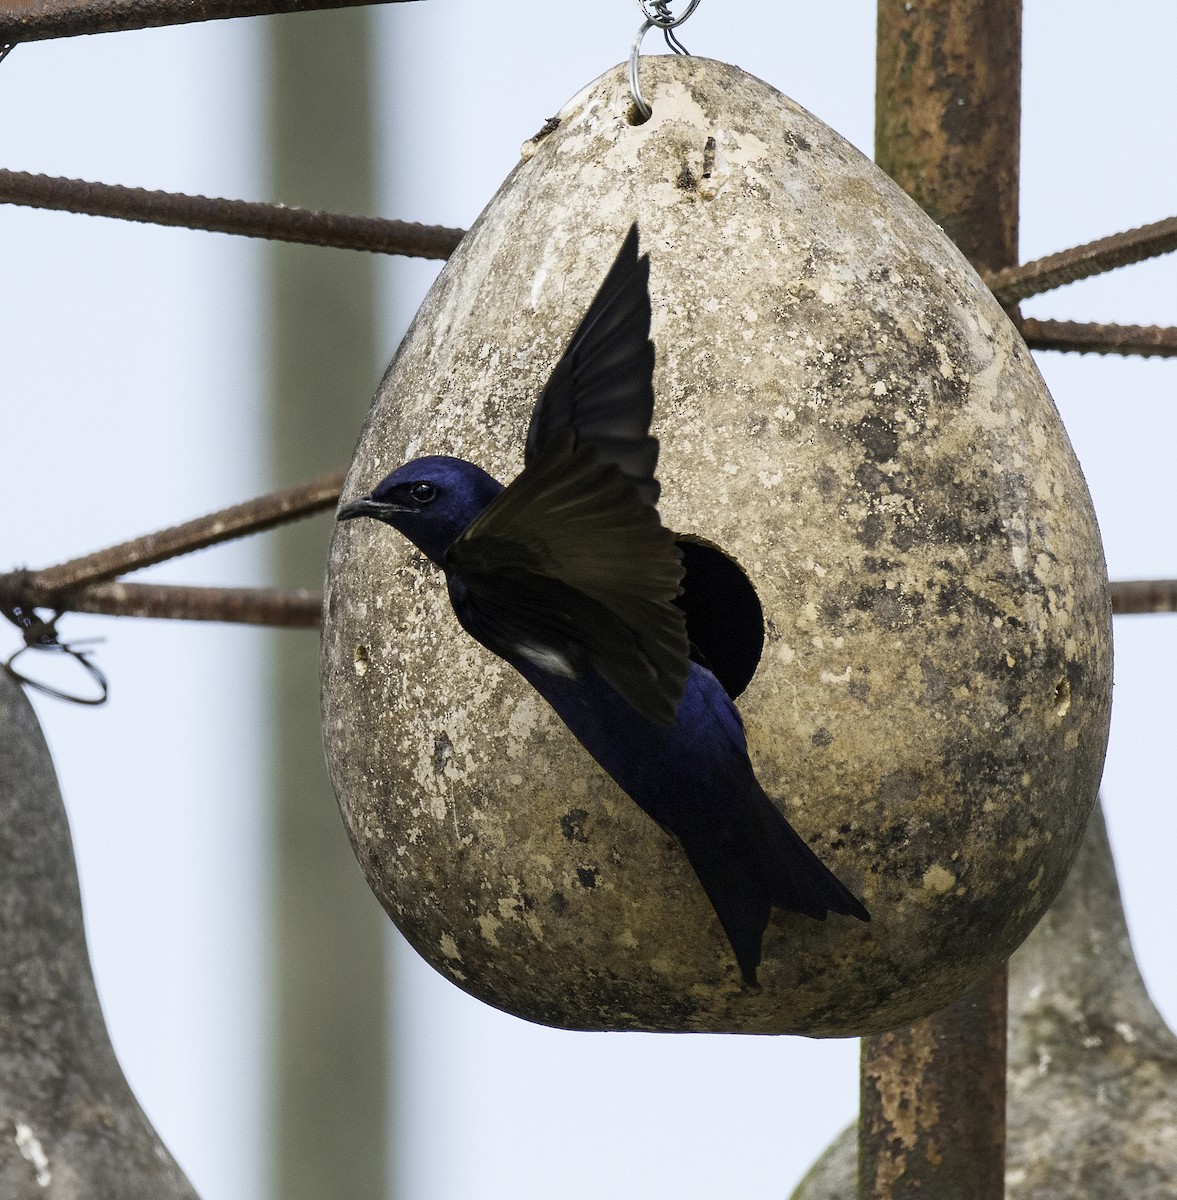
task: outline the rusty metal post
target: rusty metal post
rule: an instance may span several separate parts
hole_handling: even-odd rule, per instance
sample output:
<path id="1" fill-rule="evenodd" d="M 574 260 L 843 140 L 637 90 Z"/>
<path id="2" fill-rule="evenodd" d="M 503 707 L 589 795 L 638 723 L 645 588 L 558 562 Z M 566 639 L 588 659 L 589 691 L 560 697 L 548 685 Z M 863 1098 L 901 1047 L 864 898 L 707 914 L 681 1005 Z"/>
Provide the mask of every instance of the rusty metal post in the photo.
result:
<path id="1" fill-rule="evenodd" d="M 948 233 L 979 270 L 995 271 L 1017 262 L 1021 47 L 1021 0 L 878 0 L 876 160 Z M 1007 982 L 1004 968 L 949 1008 L 907 1028 L 863 1041 L 859 1130 L 859 1200 L 904 1200 L 934 1196 L 947 1200 L 1000 1200 L 1004 1193 Z"/>
<path id="2" fill-rule="evenodd" d="M 1021 0 L 878 0 L 876 110 L 876 162 L 934 218 L 979 270 L 995 271 L 1017 263 L 1020 132 Z"/>
<path id="3" fill-rule="evenodd" d="M 1007 973 L 1004 967 L 951 1006 L 909 1027 L 867 1039 L 862 1044 L 858 1171 L 858 1200 L 904 1200 L 933 1197 L 939 1200 L 999 1200 L 1004 1194 L 1004 1171 Z"/>

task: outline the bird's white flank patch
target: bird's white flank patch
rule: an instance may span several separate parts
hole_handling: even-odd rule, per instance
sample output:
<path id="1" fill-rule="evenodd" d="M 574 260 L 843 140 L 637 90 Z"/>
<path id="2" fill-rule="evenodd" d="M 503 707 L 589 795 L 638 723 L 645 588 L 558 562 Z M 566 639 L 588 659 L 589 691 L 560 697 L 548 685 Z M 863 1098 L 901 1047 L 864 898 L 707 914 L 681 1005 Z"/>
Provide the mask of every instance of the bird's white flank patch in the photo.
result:
<path id="1" fill-rule="evenodd" d="M 520 642 L 515 645 L 516 652 L 533 664 L 551 673 L 570 679 L 577 679 L 577 674 L 567 657 L 550 647 L 530 642 Z"/>

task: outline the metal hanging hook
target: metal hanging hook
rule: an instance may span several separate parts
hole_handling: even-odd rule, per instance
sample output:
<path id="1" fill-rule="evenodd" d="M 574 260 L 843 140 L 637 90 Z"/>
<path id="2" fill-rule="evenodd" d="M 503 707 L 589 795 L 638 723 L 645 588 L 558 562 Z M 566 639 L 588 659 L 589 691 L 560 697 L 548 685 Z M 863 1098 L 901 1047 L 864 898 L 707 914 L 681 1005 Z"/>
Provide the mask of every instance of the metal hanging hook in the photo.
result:
<path id="1" fill-rule="evenodd" d="M 631 94 L 642 122 L 651 117 L 652 111 L 641 95 L 638 77 L 638 63 L 641 45 L 645 35 L 652 27 L 662 30 L 667 46 L 676 54 L 690 56 L 688 51 L 673 31 L 691 16 L 701 0 L 689 0 L 683 12 L 676 18 L 670 10 L 670 0 L 636 0 L 645 18 L 636 36 L 632 47 L 629 65 L 629 78 Z"/>

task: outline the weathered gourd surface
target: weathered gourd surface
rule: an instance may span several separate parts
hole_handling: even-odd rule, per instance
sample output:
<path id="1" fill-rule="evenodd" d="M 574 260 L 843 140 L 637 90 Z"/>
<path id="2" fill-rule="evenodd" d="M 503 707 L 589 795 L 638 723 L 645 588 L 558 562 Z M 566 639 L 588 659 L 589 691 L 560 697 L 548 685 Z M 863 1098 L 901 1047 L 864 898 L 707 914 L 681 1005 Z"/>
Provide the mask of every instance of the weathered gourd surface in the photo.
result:
<path id="1" fill-rule="evenodd" d="M 1111 645 L 1105 565 L 1088 493 L 1061 423 L 1025 345 L 975 273 L 926 216 L 856 150 L 793 102 L 736 68 L 699 58 L 652 57 L 640 64 L 651 120 L 635 126 L 624 70 L 616 67 L 564 106 L 557 129 L 534 142 L 436 282 L 379 389 L 344 494 L 365 492 L 402 460 L 433 452 L 472 459 L 506 481 L 519 470 L 530 408 L 635 218 L 650 257 L 664 523 L 718 542 L 748 571 L 764 606 L 768 634 L 758 673 L 740 702 L 756 773 L 802 835 L 872 910 L 872 924 L 776 914 L 766 936 L 760 990 L 745 989 L 713 912 L 676 844 L 618 790 L 514 671 L 465 636 L 452 615 L 440 573 L 393 531 L 370 521 L 339 525 L 332 543 L 323 647 L 324 731 L 333 779 L 358 858 L 378 898 L 420 953 L 464 989 L 527 1018 L 568 1027 L 859 1034 L 899 1025 L 948 1003 L 1018 946 L 1063 883 L 1097 790 L 1109 724 Z"/>

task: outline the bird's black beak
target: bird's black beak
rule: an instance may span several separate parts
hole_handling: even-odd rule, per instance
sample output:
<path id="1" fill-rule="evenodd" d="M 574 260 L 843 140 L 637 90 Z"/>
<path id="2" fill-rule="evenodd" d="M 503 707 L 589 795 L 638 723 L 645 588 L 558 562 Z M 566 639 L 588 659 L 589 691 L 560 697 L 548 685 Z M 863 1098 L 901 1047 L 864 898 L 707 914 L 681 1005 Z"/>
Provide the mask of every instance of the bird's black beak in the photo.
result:
<path id="1" fill-rule="evenodd" d="M 390 512 L 403 511 L 399 506 L 374 500 L 371 496 L 363 495 L 341 506 L 337 512 L 337 520 L 344 520 L 362 517 L 371 517 L 378 520 L 386 519 Z"/>

